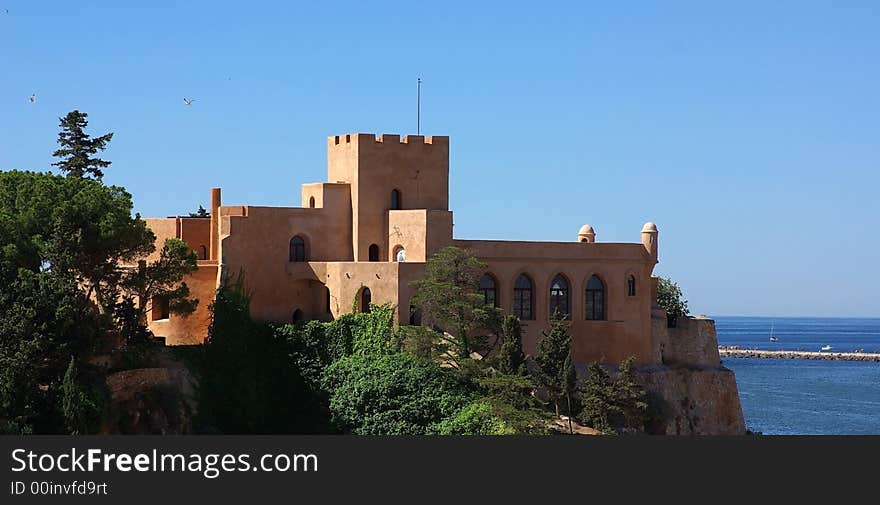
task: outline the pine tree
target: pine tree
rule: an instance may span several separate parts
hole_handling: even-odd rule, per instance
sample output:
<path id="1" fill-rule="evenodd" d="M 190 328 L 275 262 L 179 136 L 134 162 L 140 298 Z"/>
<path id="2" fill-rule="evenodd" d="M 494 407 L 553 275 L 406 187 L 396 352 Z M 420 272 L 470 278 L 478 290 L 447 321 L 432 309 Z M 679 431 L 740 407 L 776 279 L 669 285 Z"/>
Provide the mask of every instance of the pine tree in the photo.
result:
<path id="1" fill-rule="evenodd" d="M 643 388 L 638 382 L 635 375 L 635 358 L 631 357 L 621 363 L 618 375 L 614 383 L 614 398 L 619 407 L 623 423 L 629 431 L 643 431 L 648 418 L 647 407 L 647 394 Z"/>
<path id="2" fill-rule="evenodd" d="M 618 413 L 614 400 L 613 385 L 609 375 L 602 366 L 597 363 L 593 363 L 589 366 L 587 375 L 583 383 L 581 400 L 582 408 L 580 417 L 583 422 L 592 427 L 607 434 L 616 434 L 611 421 Z"/>
<path id="3" fill-rule="evenodd" d="M 550 322 L 550 332 L 543 332 L 544 336 L 540 343 L 535 361 L 539 369 L 537 376 L 538 384 L 546 390 L 555 407 L 556 412 L 559 416 L 559 405 L 565 388 L 566 376 L 565 363 L 570 354 L 570 347 L 569 322 L 563 319 L 554 316 Z"/>
<path id="4" fill-rule="evenodd" d="M 515 316 L 509 315 L 504 318 L 502 326 L 502 336 L 503 340 L 499 349 L 498 360 L 498 366 L 500 373 L 509 374 L 521 375 L 525 373 L 525 355 L 522 348 L 521 327 L 519 319 Z"/>
<path id="5" fill-rule="evenodd" d="M 112 163 L 93 156 L 99 151 L 103 151 L 112 138 L 114 133 L 109 133 L 93 139 L 83 130 L 88 124 L 87 118 L 88 114 L 75 110 L 70 112 L 60 120 L 61 131 L 58 136 L 58 143 L 62 147 L 53 153 L 54 157 L 61 158 L 61 161 L 51 164 L 57 167 L 69 177 L 83 178 L 90 174 L 97 180 L 101 180 L 104 175 L 102 169 L 107 167 Z"/>

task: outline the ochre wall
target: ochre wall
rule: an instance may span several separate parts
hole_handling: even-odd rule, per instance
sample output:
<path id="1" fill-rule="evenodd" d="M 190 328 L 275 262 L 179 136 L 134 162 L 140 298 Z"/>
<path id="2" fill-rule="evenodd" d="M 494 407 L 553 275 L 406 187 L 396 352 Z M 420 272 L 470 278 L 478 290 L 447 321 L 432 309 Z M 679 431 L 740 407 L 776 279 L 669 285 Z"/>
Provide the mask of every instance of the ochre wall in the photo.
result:
<path id="1" fill-rule="evenodd" d="M 380 258 L 389 257 L 387 243 L 388 231 L 386 214 L 390 207 L 392 190 L 397 189 L 401 196 L 401 209 L 448 210 L 448 177 L 449 137 L 428 137 L 408 135 L 401 139 L 399 135 L 348 134 L 328 138 L 328 181 L 333 182 L 347 182 L 351 184 L 353 256 L 359 261 L 367 261 L 369 246 L 374 243 L 380 247 Z"/>
<path id="2" fill-rule="evenodd" d="M 217 283 L 218 266 L 214 261 L 199 261 L 197 271 L 187 277 L 185 281 L 190 290 L 191 296 L 197 298 L 199 302 L 195 312 L 187 316 L 171 314 L 168 319 L 152 321 L 152 310 L 147 310 L 147 321 L 149 329 L 158 337 L 164 337 L 166 345 L 189 345 L 202 343 L 207 336 L 207 331 L 210 324 L 210 306 L 213 302 Z M 152 301 L 144 301 L 150 305 Z"/>
<path id="3" fill-rule="evenodd" d="M 519 275 L 525 273 L 532 279 L 535 318 L 530 321 L 522 321 L 524 352 L 535 355 L 543 331 L 548 329 L 550 314 L 550 285 L 556 274 L 561 274 L 568 280 L 571 323 L 572 347 L 575 361 L 582 363 L 597 361 L 603 363 L 617 363 L 633 355 L 640 364 L 655 362 L 654 344 L 651 332 L 651 273 L 654 262 L 641 244 L 487 241 L 455 240 L 454 245 L 472 250 L 488 267 L 488 271 L 497 279 L 496 294 L 500 307 L 505 314 L 512 313 L 514 281 Z M 592 275 L 597 275 L 605 285 L 606 321 L 585 320 L 584 293 L 587 282 Z M 627 296 L 626 281 L 629 275 L 636 277 L 636 297 Z"/>

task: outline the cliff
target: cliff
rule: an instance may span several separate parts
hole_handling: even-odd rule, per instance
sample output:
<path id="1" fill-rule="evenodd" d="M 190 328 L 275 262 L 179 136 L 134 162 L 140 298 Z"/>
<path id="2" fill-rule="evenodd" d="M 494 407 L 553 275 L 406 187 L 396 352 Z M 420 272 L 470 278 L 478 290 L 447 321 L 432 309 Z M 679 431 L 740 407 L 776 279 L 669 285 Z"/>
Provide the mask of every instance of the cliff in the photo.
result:
<path id="1" fill-rule="evenodd" d="M 643 367 L 639 370 L 639 378 L 651 398 L 654 410 L 661 414 L 649 425 L 649 431 L 654 434 L 679 435 L 734 435 L 745 434 L 746 430 L 734 374 L 721 364 L 718 348 L 714 321 L 703 317 L 680 317 L 673 328 L 667 328 L 665 311 L 655 310 L 652 319 L 652 331 L 656 344 L 658 365 Z"/>

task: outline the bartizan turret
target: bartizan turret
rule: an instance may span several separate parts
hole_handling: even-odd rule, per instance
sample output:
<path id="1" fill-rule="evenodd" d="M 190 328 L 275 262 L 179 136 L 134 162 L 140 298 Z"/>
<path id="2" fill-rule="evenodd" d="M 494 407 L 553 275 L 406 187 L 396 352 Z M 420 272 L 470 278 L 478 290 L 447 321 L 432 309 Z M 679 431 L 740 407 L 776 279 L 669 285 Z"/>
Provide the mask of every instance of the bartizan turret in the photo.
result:
<path id="1" fill-rule="evenodd" d="M 584 224 L 580 229 L 578 233 L 578 241 L 584 243 L 594 243 L 596 234 L 592 226 L 588 224 Z"/>
<path id="2" fill-rule="evenodd" d="M 656 264 L 658 261 L 658 230 L 656 225 L 652 222 L 646 222 L 643 227 L 641 233 L 641 239 L 642 243 Z"/>

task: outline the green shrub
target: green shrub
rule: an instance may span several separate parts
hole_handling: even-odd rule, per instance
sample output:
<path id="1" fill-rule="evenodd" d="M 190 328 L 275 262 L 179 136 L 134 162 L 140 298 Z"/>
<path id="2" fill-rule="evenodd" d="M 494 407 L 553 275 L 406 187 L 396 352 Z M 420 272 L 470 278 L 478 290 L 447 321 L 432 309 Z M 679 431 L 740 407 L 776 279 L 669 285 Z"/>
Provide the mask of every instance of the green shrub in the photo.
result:
<path id="1" fill-rule="evenodd" d="M 430 433 L 433 426 L 456 414 L 459 410 L 473 400 L 474 394 L 448 371 L 408 354 L 395 353 L 373 356 L 356 354 L 337 361 L 326 370 L 323 385 L 330 395 L 330 409 L 333 422 L 342 432 L 376 435 L 417 435 Z"/>

